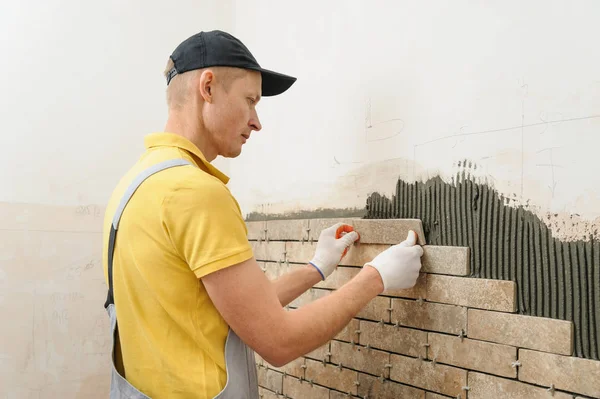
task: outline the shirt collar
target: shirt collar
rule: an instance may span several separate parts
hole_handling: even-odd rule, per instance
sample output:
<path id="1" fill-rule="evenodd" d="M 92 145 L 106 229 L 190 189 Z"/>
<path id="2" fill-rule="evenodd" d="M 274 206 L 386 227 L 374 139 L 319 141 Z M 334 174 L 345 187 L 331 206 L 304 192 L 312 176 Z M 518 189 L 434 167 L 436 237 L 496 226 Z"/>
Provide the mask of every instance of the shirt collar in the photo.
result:
<path id="1" fill-rule="evenodd" d="M 230 178 L 214 166 L 208 161 L 198 147 L 186 138 L 177 134 L 165 132 L 159 132 L 157 133 L 152 133 L 146 136 L 144 140 L 145 146 L 149 149 L 155 147 L 167 146 L 168 147 L 177 147 L 193 155 L 193 159 L 197 166 L 201 167 L 198 161 L 209 171 L 209 173 L 218 178 L 225 184 L 227 184 Z"/>

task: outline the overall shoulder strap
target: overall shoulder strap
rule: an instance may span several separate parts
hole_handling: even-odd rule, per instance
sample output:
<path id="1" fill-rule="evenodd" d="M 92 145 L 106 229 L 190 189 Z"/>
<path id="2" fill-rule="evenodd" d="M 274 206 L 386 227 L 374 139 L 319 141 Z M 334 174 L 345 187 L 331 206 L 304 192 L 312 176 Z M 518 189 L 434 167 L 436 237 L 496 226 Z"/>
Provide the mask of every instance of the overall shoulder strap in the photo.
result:
<path id="1" fill-rule="evenodd" d="M 179 166 L 192 165 L 192 163 L 183 159 L 175 159 L 162 162 L 152 166 L 143 171 L 134 179 L 125 192 L 116 210 L 111 226 L 108 249 L 108 270 L 109 284 L 107 298 L 104 307 L 108 308 L 109 305 L 114 304 L 113 287 L 113 260 L 116 235 L 121 216 L 129 201 L 139 186 L 149 177 L 156 173 L 166 169 Z"/>

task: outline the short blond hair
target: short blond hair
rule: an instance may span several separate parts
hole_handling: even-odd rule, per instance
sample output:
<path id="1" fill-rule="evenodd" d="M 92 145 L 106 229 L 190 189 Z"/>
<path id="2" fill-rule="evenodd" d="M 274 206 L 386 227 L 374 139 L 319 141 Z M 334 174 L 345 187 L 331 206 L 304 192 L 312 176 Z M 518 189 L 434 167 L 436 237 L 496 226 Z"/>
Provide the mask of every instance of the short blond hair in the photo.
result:
<path id="1" fill-rule="evenodd" d="M 171 80 L 166 90 L 167 104 L 170 108 L 181 108 L 188 99 L 190 90 L 190 84 L 195 76 L 200 74 L 205 70 L 210 68 L 205 68 L 186 72 L 181 74 L 176 74 Z M 227 92 L 231 85 L 235 80 L 244 76 L 246 71 L 240 68 L 217 66 L 219 67 L 210 67 Z M 166 80 L 174 65 L 170 56 L 163 74 Z"/>

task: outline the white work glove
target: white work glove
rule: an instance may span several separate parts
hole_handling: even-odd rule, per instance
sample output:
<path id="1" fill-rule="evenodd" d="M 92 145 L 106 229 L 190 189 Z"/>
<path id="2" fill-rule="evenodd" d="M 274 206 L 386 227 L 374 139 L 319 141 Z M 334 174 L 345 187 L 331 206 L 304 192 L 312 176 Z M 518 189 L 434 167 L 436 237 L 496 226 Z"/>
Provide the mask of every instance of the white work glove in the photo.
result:
<path id="1" fill-rule="evenodd" d="M 414 286 L 419 276 L 419 272 L 421 268 L 421 257 L 424 251 L 420 245 L 415 245 L 417 241 L 417 236 L 415 232 L 411 230 L 408 234 L 406 240 L 385 250 L 378 255 L 371 261 L 365 264 L 365 266 L 372 266 L 379 272 L 384 286 L 384 291 L 391 290 L 406 289 Z"/>
<path id="2" fill-rule="evenodd" d="M 358 233 L 354 231 L 352 227 L 343 223 L 338 223 L 322 231 L 319 237 L 314 257 L 309 263 L 317 269 L 321 275 L 323 281 L 334 271 L 345 254 L 346 251 L 359 237 Z M 336 240 L 336 233 L 339 229 L 347 233 Z"/>

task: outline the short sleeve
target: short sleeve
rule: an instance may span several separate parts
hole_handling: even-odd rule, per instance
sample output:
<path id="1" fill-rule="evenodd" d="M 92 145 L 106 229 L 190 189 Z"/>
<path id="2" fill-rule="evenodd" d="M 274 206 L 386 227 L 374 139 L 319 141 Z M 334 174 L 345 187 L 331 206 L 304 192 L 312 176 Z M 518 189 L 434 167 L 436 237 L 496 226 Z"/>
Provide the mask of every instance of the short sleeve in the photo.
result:
<path id="1" fill-rule="evenodd" d="M 253 250 L 247 238 L 247 227 L 237 202 L 226 186 L 220 182 L 210 181 L 176 189 L 165 198 L 163 204 L 163 224 L 176 250 L 184 259 L 195 274 L 199 278 L 221 269 L 240 263 L 249 259 L 253 256 Z"/>

